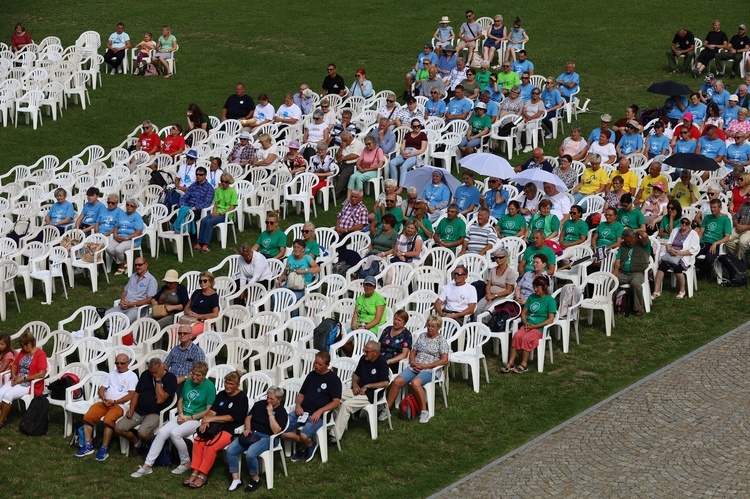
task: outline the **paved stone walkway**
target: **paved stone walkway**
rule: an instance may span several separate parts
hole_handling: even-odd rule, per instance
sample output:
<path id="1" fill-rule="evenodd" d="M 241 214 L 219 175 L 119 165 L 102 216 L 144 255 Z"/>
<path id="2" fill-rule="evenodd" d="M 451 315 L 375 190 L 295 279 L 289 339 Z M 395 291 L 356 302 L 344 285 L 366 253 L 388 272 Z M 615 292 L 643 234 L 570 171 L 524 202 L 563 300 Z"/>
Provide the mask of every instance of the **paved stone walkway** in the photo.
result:
<path id="1" fill-rule="evenodd" d="M 497 497 L 501 498 L 562 497 L 700 497 L 711 496 L 750 497 L 750 324 L 746 324 L 633 385 L 438 493 L 435 497 Z"/>

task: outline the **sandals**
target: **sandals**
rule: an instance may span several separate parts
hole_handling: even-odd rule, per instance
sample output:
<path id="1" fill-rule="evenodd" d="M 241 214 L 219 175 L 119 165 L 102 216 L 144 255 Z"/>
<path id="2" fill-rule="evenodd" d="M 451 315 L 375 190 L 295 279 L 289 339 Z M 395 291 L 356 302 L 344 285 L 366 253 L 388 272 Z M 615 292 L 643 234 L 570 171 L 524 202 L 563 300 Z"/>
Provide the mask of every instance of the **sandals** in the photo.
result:
<path id="1" fill-rule="evenodd" d="M 210 247 L 209 246 L 204 244 L 201 249 L 202 253 L 207 253 L 211 251 Z"/>
<path id="2" fill-rule="evenodd" d="M 661 296 L 661 293 L 656 291 L 652 293 L 651 298 L 652 300 L 656 299 Z"/>
<path id="3" fill-rule="evenodd" d="M 114 275 L 121 275 L 127 272 L 127 268 L 125 265 L 121 265 L 116 271 Z"/>
<path id="4" fill-rule="evenodd" d="M 683 299 L 685 297 L 685 293 L 683 290 L 676 295 L 676 299 Z"/>
<path id="5" fill-rule="evenodd" d="M 200 243 L 196 243 L 193 247 L 193 250 L 196 251 L 201 251 L 202 249 L 202 247 Z"/>
<path id="6" fill-rule="evenodd" d="M 510 364 L 506 364 L 506 365 L 500 368 L 500 373 L 503 374 L 507 374 L 513 371 L 513 366 Z"/>
<path id="7" fill-rule="evenodd" d="M 164 76 L 165 79 L 170 78 L 172 77 L 172 73 L 169 73 L 165 75 Z"/>
<path id="8" fill-rule="evenodd" d="M 201 480 L 201 483 L 199 484 L 195 481 L 191 482 L 189 486 L 191 489 L 195 489 L 200 488 L 207 484 L 208 483 L 208 479 L 205 475 L 198 474 L 196 478 Z"/>
<path id="9" fill-rule="evenodd" d="M 190 487 L 193 482 L 193 479 L 198 477 L 200 475 L 196 473 L 191 473 L 188 479 L 184 480 L 183 482 L 183 486 Z"/>
<path id="10" fill-rule="evenodd" d="M 512 372 L 519 374 L 526 373 L 524 372 L 528 371 L 528 367 L 523 365 L 518 365 L 512 369 Z"/>

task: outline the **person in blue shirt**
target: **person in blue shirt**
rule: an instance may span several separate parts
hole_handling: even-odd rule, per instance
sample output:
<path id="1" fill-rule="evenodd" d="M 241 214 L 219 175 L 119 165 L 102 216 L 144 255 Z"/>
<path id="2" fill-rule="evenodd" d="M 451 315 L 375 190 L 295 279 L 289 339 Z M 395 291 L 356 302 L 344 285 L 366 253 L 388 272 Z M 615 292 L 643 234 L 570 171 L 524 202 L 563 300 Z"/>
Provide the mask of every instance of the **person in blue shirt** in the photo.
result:
<path id="1" fill-rule="evenodd" d="M 724 108 L 722 117 L 724 121 L 724 128 L 726 129 L 732 122 L 738 118 L 738 113 L 741 108 L 739 106 L 739 97 L 736 95 L 730 95 L 728 99 L 728 105 Z"/>
<path id="2" fill-rule="evenodd" d="M 144 225 L 142 217 L 136 210 L 138 201 L 133 198 L 126 200 L 126 205 L 125 212 L 121 214 L 114 229 L 112 236 L 112 240 L 105 250 L 119 266 L 114 275 L 120 275 L 127 271 L 126 251 L 140 246 L 141 239 L 140 238 L 144 229 Z"/>
<path id="3" fill-rule="evenodd" d="M 541 93 L 541 99 L 544 103 L 546 114 L 542 121 L 542 125 L 547 129 L 548 133 L 546 138 L 552 138 L 552 119 L 556 117 L 561 108 L 563 107 L 564 103 L 560 90 L 557 89 L 557 80 L 552 77 L 547 77 L 544 88 Z"/>
<path id="4" fill-rule="evenodd" d="M 725 165 L 732 169 L 739 167 L 745 167 L 750 165 L 750 145 L 746 141 L 746 134 L 739 130 L 734 137 L 735 142 L 726 148 Z"/>
<path id="5" fill-rule="evenodd" d="M 107 210 L 106 209 L 105 205 L 99 201 L 100 190 L 95 187 L 89 187 L 86 193 L 87 201 L 84 205 L 78 218 L 75 223 L 75 229 L 81 229 L 86 235 L 97 232 L 98 222 L 102 212 Z"/>
<path id="6" fill-rule="evenodd" d="M 654 126 L 654 133 L 648 137 L 646 149 L 647 150 L 648 158 L 651 159 L 659 155 L 668 155 L 670 146 L 670 139 L 664 135 L 664 123 L 661 121 L 657 121 Z"/>
<path id="7" fill-rule="evenodd" d="M 450 189 L 445 182 L 444 174 L 440 171 L 435 170 L 432 174 L 432 183 L 426 186 L 422 193 L 422 198 L 427 203 L 427 207 L 430 214 L 430 220 L 435 221 L 439 216 L 442 209 L 448 206 L 451 198 L 451 194 Z"/>
<path id="8" fill-rule="evenodd" d="M 707 104 L 711 102 L 713 95 L 714 91 L 715 77 L 713 73 L 708 73 L 705 78 L 703 83 L 700 88 L 698 92 L 702 95 L 701 101 Z"/>
<path id="9" fill-rule="evenodd" d="M 107 204 L 106 209 L 101 210 L 97 223 L 97 232 L 107 236 L 112 235 L 120 217 L 125 213 L 119 206 L 119 200 L 117 194 L 110 194 L 107 198 Z"/>
<path id="10" fill-rule="evenodd" d="M 602 130 L 606 130 L 610 131 L 609 142 L 614 144 L 615 132 L 609 127 L 612 120 L 611 115 L 605 113 L 600 116 L 601 123 L 600 127 L 596 128 L 592 131 L 588 137 L 587 142 L 589 147 L 594 143 L 599 141 L 599 137 Z"/>
<path id="11" fill-rule="evenodd" d="M 424 116 L 427 120 L 431 116 L 444 118 L 447 107 L 438 89 L 434 87 L 430 89 L 430 99 L 424 104 L 425 112 Z"/>
<path id="12" fill-rule="evenodd" d="M 626 128 L 626 132 L 622 137 L 616 147 L 617 152 L 619 156 L 628 156 L 637 153 L 643 153 L 643 138 L 638 129 L 638 123 L 634 120 L 630 120 Z"/>
<path id="13" fill-rule="evenodd" d="M 470 170 L 465 170 L 463 174 L 463 179 L 464 183 L 456 189 L 452 202 L 458 205 L 461 214 L 465 216 L 473 212 L 479 207 L 480 193 L 475 184 L 475 173 Z"/>
<path id="14" fill-rule="evenodd" d="M 505 214 L 507 206 L 509 195 L 508 191 L 503 188 L 502 180 L 493 176 L 487 180 L 488 189 L 480 198 L 481 207 L 488 209 L 493 217 L 498 220 Z"/>
<path id="15" fill-rule="evenodd" d="M 716 103 L 718 106 L 720 111 L 723 112 L 724 108 L 727 107 L 730 95 L 730 93 L 725 89 L 724 84 L 722 80 L 716 80 L 714 84 L 714 91 L 710 102 Z"/>
<path id="16" fill-rule="evenodd" d="M 45 218 L 45 225 L 51 225 L 56 227 L 61 235 L 73 222 L 75 215 L 75 211 L 72 203 L 66 200 L 67 194 L 66 190 L 62 188 L 57 188 L 54 193 L 54 196 L 57 202 L 51 206 Z"/>
<path id="17" fill-rule="evenodd" d="M 682 117 L 687 107 L 688 103 L 687 98 L 683 96 L 671 96 L 666 99 L 663 108 L 666 117 L 669 119 L 672 126 L 675 126 Z"/>
<path id="18" fill-rule="evenodd" d="M 569 101 L 571 96 L 578 92 L 579 89 L 580 79 L 579 75 L 575 71 L 575 64 L 571 61 L 567 61 L 565 68 L 565 72 L 558 76 L 556 80 L 559 89 L 563 98 L 567 101 Z"/>
<path id="19" fill-rule="evenodd" d="M 532 97 L 532 91 L 537 88 L 537 87 L 530 82 L 530 73 L 524 72 L 521 78 L 521 84 L 519 85 L 520 91 L 520 98 L 525 102 L 530 101 Z"/>
<path id="20" fill-rule="evenodd" d="M 679 140 L 676 141 L 673 148 L 673 153 L 694 153 L 697 146 L 697 141 L 691 137 L 689 128 L 685 127 L 680 127 L 674 132 L 679 135 Z"/>
<path id="21" fill-rule="evenodd" d="M 455 89 L 455 97 L 449 102 L 445 116 L 446 121 L 451 121 L 459 119 L 462 120 L 467 120 L 469 115 L 472 110 L 472 101 L 464 97 L 464 87 L 459 84 Z"/>
<path id="22" fill-rule="evenodd" d="M 419 70 L 426 69 L 424 62 L 428 58 L 431 64 L 438 64 L 438 56 L 433 52 L 434 48 L 430 42 L 425 43 L 423 52 L 417 57 L 417 61 L 414 67 L 405 77 L 405 87 L 404 98 L 411 93 L 411 86 Z"/>
<path id="23" fill-rule="evenodd" d="M 438 58 L 437 67 L 440 77 L 445 77 L 449 76 L 452 70 L 456 69 L 457 65 L 457 57 L 453 45 L 449 44 L 443 50 L 443 54 Z"/>
<path id="24" fill-rule="evenodd" d="M 706 129 L 706 134 L 699 139 L 695 152 L 709 158 L 713 159 L 718 163 L 722 162 L 726 153 L 726 147 L 724 141 L 718 138 L 717 127 L 713 125 L 709 125 Z"/>
<path id="25" fill-rule="evenodd" d="M 499 114 L 499 106 L 497 102 L 493 101 L 491 97 L 491 93 L 489 90 L 490 87 L 486 87 L 489 89 L 482 91 L 482 92 L 477 100 L 476 99 L 475 105 L 480 102 L 485 103 L 486 114 L 490 119 L 492 124 L 494 124 Z"/>
<path id="26" fill-rule="evenodd" d="M 523 50 L 518 51 L 517 54 L 518 59 L 512 63 L 512 70 L 522 77 L 524 73 L 529 73 L 529 75 L 534 75 L 534 65 L 531 61 L 527 60 L 527 56 L 526 51 L 522 49 Z"/>
<path id="27" fill-rule="evenodd" d="M 693 116 L 693 122 L 699 126 L 704 120 L 706 116 L 707 110 L 707 105 L 701 102 L 701 97 L 700 93 L 696 92 L 689 95 L 690 103 L 686 108 L 686 112 L 691 112 Z"/>

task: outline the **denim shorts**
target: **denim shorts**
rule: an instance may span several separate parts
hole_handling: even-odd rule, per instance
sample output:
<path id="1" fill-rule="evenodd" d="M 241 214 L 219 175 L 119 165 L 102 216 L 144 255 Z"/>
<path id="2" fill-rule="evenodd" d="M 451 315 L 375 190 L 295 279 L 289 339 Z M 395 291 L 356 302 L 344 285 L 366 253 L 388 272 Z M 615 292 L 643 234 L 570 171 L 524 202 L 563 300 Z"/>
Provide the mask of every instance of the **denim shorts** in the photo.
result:
<path id="1" fill-rule="evenodd" d="M 288 431 L 293 431 L 301 427 L 300 433 L 304 433 L 308 438 L 314 434 L 322 427 L 324 422 L 324 418 L 322 418 L 316 423 L 312 423 L 308 420 L 304 423 L 298 423 L 297 420 L 299 416 L 297 415 L 295 410 L 289 411 L 289 427 Z"/>
<path id="2" fill-rule="evenodd" d="M 406 384 L 410 384 L 414 378 L 418 378 L 422 380 L 422 384 L 424 385 L 432 381 L 432 372 L 428 370 L 425 370 L 418 373 L 411 368 L 407 368 L 398 375 L 404 380 Z"/>

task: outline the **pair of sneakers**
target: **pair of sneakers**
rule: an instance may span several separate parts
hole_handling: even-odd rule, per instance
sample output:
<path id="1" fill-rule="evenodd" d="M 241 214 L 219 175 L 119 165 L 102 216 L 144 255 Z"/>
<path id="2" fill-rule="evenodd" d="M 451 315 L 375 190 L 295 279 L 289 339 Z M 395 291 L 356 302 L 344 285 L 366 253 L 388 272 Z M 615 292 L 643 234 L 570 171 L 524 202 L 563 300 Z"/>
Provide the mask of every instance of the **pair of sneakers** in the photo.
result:
<path id="1" fill-rule="evenodd" d="M 318 447 L 318 443 L 313 443 L 311 446 L 305 449 L 299 449 L 292 455 L 290 459 L 292 462 L 296 462 L 305 459 L 306 462 L 310 462 L 313 459 Z"/>
<path id="2" fill-rule="evenodd" d="M 93 446 L 90 442 L 86 442 L 83 447 L 78 450 L 75 455 L 77 457 L 84 457 L 94 453 L 95 451 Z M 101 446 L 96 454 L 95 460 L 99 461 L 105 461 L 109 456 L 107 447 Z"/>

